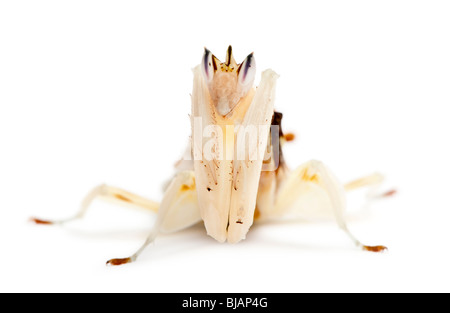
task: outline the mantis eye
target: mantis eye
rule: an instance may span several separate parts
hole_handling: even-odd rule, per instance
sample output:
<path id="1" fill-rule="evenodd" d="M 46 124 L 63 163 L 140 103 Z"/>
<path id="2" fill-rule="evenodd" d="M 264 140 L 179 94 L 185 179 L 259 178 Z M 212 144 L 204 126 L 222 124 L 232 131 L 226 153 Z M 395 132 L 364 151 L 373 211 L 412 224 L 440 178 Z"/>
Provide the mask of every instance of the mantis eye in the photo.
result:
<path id="1" fill-rule="evenodd" d="M 237 71 L 238 73 L 238 80 L 240 85 L 246 86 L 253 83 L 255 77 L 256 71 L 256 66 L 255 59 L 253 55 L 253 53 L 251 53 L 240 65 Z"/>
<path id="2" fill-rule="evenodd" d="M 217 66 L 215 62 L 215 58 L 211 52 L 207 49 L 205 48 L 204 54 L 203 56 L 201 65 L 203 76 L 206 82 L 211 82 L 213 78 L 214 74 L 217 69 Z"/>

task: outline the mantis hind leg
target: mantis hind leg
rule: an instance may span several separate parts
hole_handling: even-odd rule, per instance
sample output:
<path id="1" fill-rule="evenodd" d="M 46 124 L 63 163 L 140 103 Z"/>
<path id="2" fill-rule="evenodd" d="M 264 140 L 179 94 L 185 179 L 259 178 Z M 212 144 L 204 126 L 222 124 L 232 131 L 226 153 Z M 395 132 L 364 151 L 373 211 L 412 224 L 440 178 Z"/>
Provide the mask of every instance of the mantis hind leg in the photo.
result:
<path id="1" fill-rule="evenodd" d="M 45 225 L 64 224 L 84 217 L 94 200 L 100 198 L 113 201 L 123 205 L 129 205 L 149 210 L 157 213 L 159 207 L 159 203 L 153 201 L 119 188 L 106 185 L 100 185 L 91 190 L 84 199 L 81 204 L 78 212 L 73 217 L 62 220 L 50 221 L 37 218 L 32 218 L 31 220 L 36 223 Z"/>
<path id="2" fill-rule="evenodd" d="M 352 191 L 361 188 L 368 187 L 369 189 L 366 197 L 370 200 L 374 199 L 379 198 L 387 197 L 395 195 L 398 191 L 395 189 L 391 189 L 387 191 L 380 193 L 379 189 L 384 179 L 383 175 L 379 173 L 373 173 L 375 174 L 368 175 L 352 181 L 345 184 L 344 187 L 346 191 Z"/>
<path id="3" fill-rule="evenodd" d="M 386 250 L 385 246 L 368 246 L 361 243 L 349 230 L 345 221 L 344 214 L 346 207 L 346 190 L 345 186 L 341 184 L 330 170 L 321 162 L 313 160 L 302 165 L 292 172 L 287 175 L 285 180 L 281 184 L 276 194 L 274 208 L 272 215 L 279 215 L 290 214 L 302 216 L 324 217 L 326 216 L 334 218 L 338 225 L 349 237 L 354 242 L 356 246 L 368 251 L 377 252 Z"/>

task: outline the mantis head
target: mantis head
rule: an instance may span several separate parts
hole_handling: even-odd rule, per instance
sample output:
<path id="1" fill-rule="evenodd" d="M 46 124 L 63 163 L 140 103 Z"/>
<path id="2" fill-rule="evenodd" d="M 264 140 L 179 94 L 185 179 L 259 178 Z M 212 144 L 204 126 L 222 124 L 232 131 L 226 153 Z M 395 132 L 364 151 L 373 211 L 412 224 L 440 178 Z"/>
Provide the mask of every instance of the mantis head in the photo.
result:
<path id="1" fill-rule="evenodd" d="M 224 116 L 231 112 L 243 97 L 247 95 L 252 88 L 256 72 L 255 60 L 252 52 L 247 56 L 242 63 L 237 64 L 232 53 L 232 48 L 230 45 L 227 50 L 225 62 L 222 62 L 216 57 L 206 48 L 203 55 L 201 66 L 203 77 L 207 86 L 213 103 L 218 113 Z"/>

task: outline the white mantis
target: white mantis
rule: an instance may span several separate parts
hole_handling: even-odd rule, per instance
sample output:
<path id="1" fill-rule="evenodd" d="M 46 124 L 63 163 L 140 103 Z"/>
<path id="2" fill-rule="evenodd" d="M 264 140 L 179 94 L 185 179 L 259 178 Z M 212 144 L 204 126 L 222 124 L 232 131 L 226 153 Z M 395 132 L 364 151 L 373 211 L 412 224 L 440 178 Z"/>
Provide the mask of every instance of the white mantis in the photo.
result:
<path id="1" fill-rule="evenodd" d="M 160 203 L 155 202 L 118 188 L 102 185 L 91 191 L 82 203 L 79 213 L 73 218 L 55 222 L 33 219 L 37 224 L 63 224 L 83 217 L 94 199 L 104 197 L 157 212 L 157 218 L 147 239 L 140 249 L 130 257 L 110 260 L 106 264 L 119 265 L 135 261 L 143 250 L 161 233 L 175 232 L 203 221 L 208 234 L 220 242 L 236 243 L 244 239 L 254 221 L 277 219 L 283 216 L 331 216 L 356 245 L 365 250 L 376 252 L 385 251 L 385 246 L 366 246 L 356 239 L 347 228 L 344 218 L 347 191 L 361 187 L 380 184 L 383 179 L 378 173 L 343 185 L 322 162 L 312 160 L 291 171 L 285 163 L 281 151 L 281 145 L 290 138 L 281 132 L 281 114 L 274 111 L 275 87 L 278 75 L 270 69 L 263 72 L 259 86 L 254 89 L 253 84 L 256 73 L 254 55 L 250 54 L 240 65 L 235 62 L 230 45 L 227 51 L 225 62 L 221 62 L 206 48 L 201 63 L 194 70 L 191 121 L 192 126 L 191 143 L 187 159 L 179 166 Z"/>

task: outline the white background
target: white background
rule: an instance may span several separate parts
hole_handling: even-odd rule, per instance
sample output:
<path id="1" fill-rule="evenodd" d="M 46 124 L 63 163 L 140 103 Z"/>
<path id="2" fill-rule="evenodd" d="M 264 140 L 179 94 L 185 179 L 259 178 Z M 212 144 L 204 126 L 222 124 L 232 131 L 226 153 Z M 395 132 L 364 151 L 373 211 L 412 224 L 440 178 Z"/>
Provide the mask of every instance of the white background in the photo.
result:
<path id="1" fill-rule="evenodd" d="M 0 11 L 0 291 L 84 292 L 355 292 L 449 291 L 449 186 L 450 26 L 450 4 L 445 1 L 225 1 L 1 1 Z M 161 199 L 161 184 L 169 177 L 188 140 L 192 68 L 199 63 L 205 45 L 222 60 L 228 45 L 232 44 L 238 62 L 254 50 L 258 69 L 272 68 L 281 75 L 278 82 L 276 108 L 285 114 L 284 129 L 296 133 L 298 139 L 285 149 L 286 158 L 292 168 L 312 158 L 324 161 L 343 182 L 378 170 L 388 177 L 383 189 L 398 188 L 398 196 L 373 203 L 369 209 L 359 210 L 361 194 L 350 195 L 349 228 L 366 244 L 385 244 L 391 250 L 383 255 L 358 251 L 333 222 L 262 225 L 252 228 L 247 240 L 237 245 L 219 244 L 207 236 L 201 226 L 176 234 L 160 237 L 135 264 L 114 268 L 104 266 L 108 258 L 129 256 L 142 242 L 155 217 L 151 214 L 96 201 L 85 221 L 64 227 L 38 227 L 27 222 L 28 217 L 61 218 L 74 214 L 83 196 L 94 186 L 105 182 L 157 200 Z"/>

